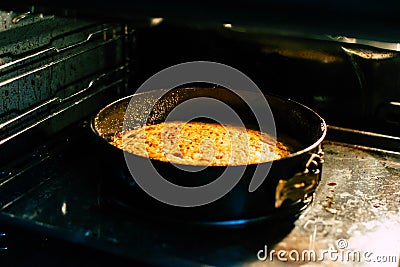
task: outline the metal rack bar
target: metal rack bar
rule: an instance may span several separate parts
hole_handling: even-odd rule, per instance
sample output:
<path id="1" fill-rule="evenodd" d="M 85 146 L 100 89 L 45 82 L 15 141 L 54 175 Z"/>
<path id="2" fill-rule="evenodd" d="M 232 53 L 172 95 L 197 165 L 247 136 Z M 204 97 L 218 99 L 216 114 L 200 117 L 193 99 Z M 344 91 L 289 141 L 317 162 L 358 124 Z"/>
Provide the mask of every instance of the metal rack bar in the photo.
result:
<path id="1" fill-rule="evenodd" d="M 121 66 L 109 72 L 100 74 L 100 75 L 90 81 L 87 86 L 74 94 L 64 98 L 56 97 L 44 102 L 37 106 L 27 111 L 22 114 L 7 121 L 1 124 L 1 128 L 0 129 L 12 124 L 24 118 L 30 114 L 42 108 L 47 107 L 51 107 L 53 103 L 59 103 L 66 102 L 72 99 L 76 98 L 86 92 L 93 87 L 102 80 L 109 76 L 114 75 L 125 70 L 127 66 Z M 0 145 L 1 145 L 21 134 L 31 129 L 49 119 L 64 111 L 69 109 L 73 106 L 75 106 L 96 94 L 100 93 L 108 88 L 124 81 L 124 79 L 119 79 L 106 86 L 94 91 L 87 95 L 78 99 L 71 104 L 58 110 L 47 116 L 41 119 L 34 122 L 20 130 L 5 138 L 0 141 Z"/>
<path id="2" fill-rule="evenodd" d="M 82 41 L 79 41 L 73 44 L 63 48 L 58 48 L 54 46 L 45 49 L 30 55 L 20 58 L 8 63 L 1 65 L 0 66 L 0 71 L 4 71 L 8 68 L 27 60 L 36 58 L 51 51 L 55 51 L 55 53 L 58 53 L 66 51 L 74 48 L 78 46 L 83 45 L 90 42 L 93 38 L 93 37 L 97 35 L 102 34 L 106 31 L 107 31 L 114 28 L 112 27 L 108 27 L 88 34 L 87 38 Z M 116 40 L 120 38 L 121 37 L 117 36 L 114 38 L 104 42 L 103 44 L 107 44 L 108 42 L 112 40 Z"/>
<path id="3" fill-rule="evenodd" d="M 45 69 L 57 64 L 61 63 L 67 60 L 75 57 L 82 54 L 95 49 L 102 46 L 112 42 L 114 42 L 120 38 L 115 38 L 117 39 L 113 39 L 106 41 L 99 45 L 92 47 L 88 49 L 82 50 L 78 52 L 55 61 L 49 63 L 37 68 L 19 75 L 6 80 L 2 82 L 0 82 L 0 87 L 8 84 L 17 80 Z"/>

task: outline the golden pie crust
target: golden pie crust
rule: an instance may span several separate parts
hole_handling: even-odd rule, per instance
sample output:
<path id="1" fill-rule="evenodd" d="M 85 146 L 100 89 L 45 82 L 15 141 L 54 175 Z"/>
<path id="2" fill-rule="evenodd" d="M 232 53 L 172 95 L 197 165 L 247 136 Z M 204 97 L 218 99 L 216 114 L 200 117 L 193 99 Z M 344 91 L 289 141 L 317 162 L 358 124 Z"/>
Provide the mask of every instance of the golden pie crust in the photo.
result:
<path id="1" fill-rule="evenodd" d="M 220 166 L 230 166 L 262 163 L 279 159 L 290 154 L 289 149 L 281 142 L 276 141 L 275 139 L 266 133 L 242 127 L 230 125 L 223 125 L 215 123 L 193 121 L 187 122 L 173 121 L 150 125 L 146 125 L 121 133 L 116 134 L 112 139 L 111 144 L 130 153 L 149 158 L 178 164 Z"/>

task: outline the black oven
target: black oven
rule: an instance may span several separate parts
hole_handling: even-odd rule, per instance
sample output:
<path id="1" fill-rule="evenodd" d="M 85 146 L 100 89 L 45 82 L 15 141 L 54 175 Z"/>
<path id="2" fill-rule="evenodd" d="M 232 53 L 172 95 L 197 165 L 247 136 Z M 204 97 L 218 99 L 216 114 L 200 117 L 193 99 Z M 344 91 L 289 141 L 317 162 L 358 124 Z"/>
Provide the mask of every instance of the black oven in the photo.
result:
<path id="1" fill-rule="evenodd" d="M 397 8 L 393 3 L 387 8 L 370 3 L 323 3 L 252 1 L 248 3 L 209 2 L 199 3 L 150 1 L 94 2 L 86 6 L 74 0 L 57 6 L 50 1 L 0 3 L 0 262 L 12 266 L 81 266 L 89 264 L 172 266 L 275 266 L 305 263 L 324 265 L 337 263 L 347 265 L 381 262 L 397 267 L 400 261 L 400 101 L 399 75 L 400 67 Z M 118 201 L 118 192 L 108 190 L 107 177 L 125 175 L 118 170 L 107 165 L 91 129 L 92 117 L 107 104 L 136 92 L 137 88 L 157 72 L 177 64 L 196 61 L 207 61 L 225 64 L 244 73 L 265 93 L 302 103 L 324 118 L 328 126 L 327 135 L 322 144 L 324 161 L 318 186 L 307 203 L 292 216 L 275 218 L 251 224 L 237 222 L 218 225 L 185 223 L 168 219 L 168 212 L 158 217 L 147 216 L 153 211 L 138 212 Z M 334 257 L 323 251 L 337 252 Z"/>

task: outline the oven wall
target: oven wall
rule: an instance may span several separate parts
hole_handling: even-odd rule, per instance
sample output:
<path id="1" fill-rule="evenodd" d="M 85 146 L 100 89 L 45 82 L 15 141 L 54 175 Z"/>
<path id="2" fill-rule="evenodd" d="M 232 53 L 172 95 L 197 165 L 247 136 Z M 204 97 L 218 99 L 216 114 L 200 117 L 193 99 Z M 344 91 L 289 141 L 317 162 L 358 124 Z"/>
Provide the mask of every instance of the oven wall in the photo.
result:
<path id="1" fill-rule="evenodd" d="M 272 33 L 263 30 L 225 27 L 209 27 L 201 24 L 189 25 L 167 23 L 163 22 L 154 27 L 138 29 L 135 34 L 137 43 L 136 59 L 138 68 L 136 86 L 164 68 L 187 61 L 205 60 L 223 63 L 238 69 L 251 78 L 263 92 L 275 94 L 294 99 L 309 106 L 318 112 L 332 125 L 398 135 L 400 122 L 400 107 L 393 103 L 400 102 L 399 75 L 400 68 L 398 53 L 372 47 L 340 43 L 333 39 L 329 40 L 309 39 L 288 35 Z"/>

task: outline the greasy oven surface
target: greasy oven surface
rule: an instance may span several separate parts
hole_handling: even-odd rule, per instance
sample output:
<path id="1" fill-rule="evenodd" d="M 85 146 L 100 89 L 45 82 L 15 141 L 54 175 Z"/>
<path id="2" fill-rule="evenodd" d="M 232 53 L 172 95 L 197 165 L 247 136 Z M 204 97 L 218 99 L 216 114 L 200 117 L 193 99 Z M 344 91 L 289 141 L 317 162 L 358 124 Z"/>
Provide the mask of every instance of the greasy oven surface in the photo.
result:
<path id="1" fill-rule="evenodd" d="M 369 150 L 368 148 L 334 142 L 328 137 L 323 146 L 325 152 L 322 179 L 313 202 L 299 217 L 275 222 L 267 222 L 242 228 L 217 228 L 205 225 L 199 226 L 166 223 L 161 219 L 156 220 L 105 204 L 102 193 L 102 180 L 107 175 L 118 175 L 117 171 L 110 169 L 97 152 L 86 123 L 67 130 L 51 144 L 37 152 L 35 163 L 29 167 L 3 178 L 0 188 L 1 220 L 4 224 L 11 224 L 48 237 L 89 248 L 128 259 L 164 266 L 195 266 L 199 265 L 224 266 L 238 265 L 253 266 L 275 266 L 286 263 L 285 259 L 297 266 L 302 260 L 302 252 L 316 251 L 316 258 L 304 259 L 318 265 L 343 266 L 365 265 L 385 260 L 385 266 L 398 266 L 400 250 L 400 154 L 395 152 Z M 275 255 L 273 259 L 269 257 L 270 250 L 290 252 L 292 259 L 282 254 L 280 258 Z M 19 255 L 17 248 L 9 247 L 3 257 Z M 338 251 L 333 256 L 323 251 Z"/>

